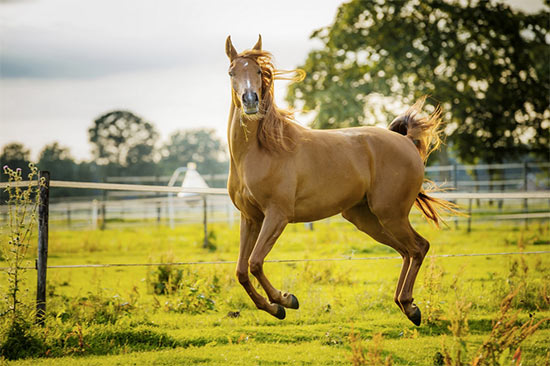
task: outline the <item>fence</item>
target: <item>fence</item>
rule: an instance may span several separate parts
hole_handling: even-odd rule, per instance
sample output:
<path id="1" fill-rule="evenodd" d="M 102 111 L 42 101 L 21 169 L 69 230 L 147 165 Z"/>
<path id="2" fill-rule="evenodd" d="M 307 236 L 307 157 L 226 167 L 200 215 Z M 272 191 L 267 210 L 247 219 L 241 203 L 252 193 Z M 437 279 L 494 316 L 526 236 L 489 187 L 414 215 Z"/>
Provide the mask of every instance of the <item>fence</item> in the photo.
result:
<path id="1" fill-rule="evenodd" d="M 426 167 L 425 171 L 427 178 L 439 184 L 445 184 L 458 191 L 478 192 L 489 191 L 520 191 L 542 189 L 550 189 L 550 162 L 526 162 L 524 163 L 490 164 L 465 165 L 459 164 L 432 166 Z M 171 176 L 136 176 L 118 177 L 112 176 L 106 178 L 106 182 L 113 183 L 154 184 L 166 184 Z M 212 186 L 224 186 L 227 179 L 227 174 L 207 174 L 202 177 Z"/>
<path id="2" fill-rule="evenodd" d="M 185 188 L 145 185 L 120 184 L 112 183 L 76 182 L 50 180 L 49 172 L 41 171 L 38 178 L 44 178 L 44 184 L 40 186 L 40 203 L 38 215 L 38 254 L 36 262 L 37 278 L 37 310 L 36 314 L 38 323 L 43 323 L 46 309 L 46 283 L 48 251 L 49 215 L 49 197 L 50 187 L 105 190 L 142 192 L 165 193 L 171 194 L 182 193 L 199 197 L 202 202 L 203 212 L 204 236 L 205 244 L 208 239 L 207 227 L 208 221 L 207 196 L 227 196 L 227 191 L 223 189 L 209 188 Z M 536 191 L 531 192 L 485 193 L 444 192 L 434 193 L 434 196 L 454 201 L 464 199 L 469 200 L 469 211 L 471 213 L 472 201 L 477 199 L 502 200 L 506 199 L 523 200 L 526 208 L 528 199 L 550 200 L 550 191 Z M 100 264 L 98 265 L 81 265 L 53 266 L 49 268 L 103 267 L 124 266 L 120 264 Z M 532 254 L 550 253 L 550 251 L 538 251 L 540 252 L 517 253 L 481 253 L 468 255 L 482 255 L 486 256 L 493 255 Z M 391 259 L 395 257 L 368 258 L 346 258 L 350 260 Z M 17 182 L 10 185 L 17 186 L 26 186 L 31 183 L 36 186 L 37 182 Z M 550 218 L 550 210 L 535 217 L 545 219 Z M 526 220 L 536 216 L 523 213 L 520 217 Z M 194 261 L 184 263 L 164 263 L 170 265 L 196 264 Z M 337 260 L 344 260 L 340 259 L 312 259 L 306 261 Z M 0 188 L 8 187 L 8 183 L 0 183 Z M 144 266 L 152 264 L 129 264 L 133 266 Z M 278 262 L 294 262 L 303 260 L 286 260 Z M 102 207 L 103 216 L 107 208 Z M 463 254 L 445 256 L 464 256 Z M 228 261 L 222 263 L 235 263 Z M 220 264 L 223 262 L 214 262 Z"/>

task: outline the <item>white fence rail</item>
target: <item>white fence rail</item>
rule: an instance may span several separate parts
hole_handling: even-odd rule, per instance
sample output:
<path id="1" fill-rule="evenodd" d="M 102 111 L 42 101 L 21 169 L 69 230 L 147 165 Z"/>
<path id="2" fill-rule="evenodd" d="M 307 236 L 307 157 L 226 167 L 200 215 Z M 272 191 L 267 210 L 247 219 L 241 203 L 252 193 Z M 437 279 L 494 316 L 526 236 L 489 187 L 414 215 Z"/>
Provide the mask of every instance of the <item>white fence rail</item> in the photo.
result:
<path id="1" fill-rule="evenodd" d="M 85 201 L 49 203 L 50 221 L 57 225 L 63 224 L 72 229 L 89 228 L 94 229 L 99 228 L 104 229 L 107 224 L 117 226 L 134 225 L 148 220 L 154 222 L 170 225 L 201 222 L 205 225 L 215 222 L 226 222 L 232 226 L 240 216 L 229 199 L 226 188 L 188 188 L 146 185 L 111 183 L 81 182 L 52 180 L 49 186 L 53 188 L 67 188 L 101 190 L 127 193 L 131 196 L 106 196 L 101 200 L 96 199 Z M 473 215 L 476 221 L 499 220 L 524 220 L 526 224 L 530 220 L 550 220 L 550 191 L 520 191 L 518 192 L 435 192 L 430 194 L 436 197 L 461 203 L 462 209 L 470 216 L 461 218 L 452 218 L 454 222 L 467 221 L 469 231 Z M 472 203 L 483 200 L 499 201 L 499 210 L 478 215 L 480 209 L 474 209 Z M 35 181 L 11 183 L 12 186 L 36 185 Z M 514 205 L 513 211 L 501 209 L 504 201 Z M 0 220 L 7 211 L 7 206 L 0 206 Z M 187 197 L 175 198 L 176 193 L 186 193 Z M 145 198 L 141 195 L 146 193 L 159 195 Z M 9 183 L 0 183 L 0 188 L 6 188 Z M 537 207 L 535 212 L 531 212 L 533 207 Z"/>

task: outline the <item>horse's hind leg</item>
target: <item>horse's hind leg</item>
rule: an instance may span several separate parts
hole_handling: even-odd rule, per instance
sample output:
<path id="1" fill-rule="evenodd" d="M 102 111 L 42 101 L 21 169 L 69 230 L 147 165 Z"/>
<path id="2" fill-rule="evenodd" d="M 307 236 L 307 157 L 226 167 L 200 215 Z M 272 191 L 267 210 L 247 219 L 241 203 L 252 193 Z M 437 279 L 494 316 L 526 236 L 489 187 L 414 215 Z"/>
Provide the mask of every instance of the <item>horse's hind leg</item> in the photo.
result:
<path id="1" fill-rule="evenodd" d="M 406 234 L 409 238 L 411 231 L 414 238 L 414 243 L 417 245 L 411 245 L 411 248 L 409 252 L 411 256 L 411 261 L 409 269 L 402 287 L 401 292 L 398 296 L 398 300 L 403 306 L 405 308 L 411 309 L 412 313 L 405 312 L 416 325 L 420 325 L 421 315 L 419 308 L 413 303 L 413 288 L 419 270 L 430 247 L 429 242 L 415 231 L 407 220 L 408 230 L 401 226 L 398 230 L 408 233 Z"/>
<path id="2" fill-rule="evenodd" d="M 410 264 L 410 258 L 407 252 L 400 244 L 396 242 L 394 238 L 386 234 L 378 219 L 370 210 L 367 203 L 355 206 L 347 210 L 342 212 L 343 217 L 355 225 L 360 230 L 367 234 L 377 241 L 393 248 L 403 257 L 403 263 L 402 268 L 397 285 L 395 293 L 394 300 L 401 309 L 403 311 L 402 307 L 398 301 L 398 296 L 401 292 L 402 287 Z"/>
<path id="3" fill-rule="evenodd" d="M 415 325 L 419 325 L 421 320 L 420 310 L 413 304 L 412 293 L 412 289 L 416 276 L 429 245 L 426 241 L 422 242 L 416 238 L 415 234 L 422 238 L 412 230 L 407 218 L 396 220 L 391 220 L 382 225 L 377 216 L 372 213 L 367 203 L 363 203 L 343 212 L 344 218 L 353 223 L 360 230 L 366 233 L 374 239 L 395 249 L 403 258 L 403 263 L 394 298 L 395 302 L 400 308 Z M 411 229 L 410 231 L 402 230 L 403 227 Z M 423 258 L 418 261 L 419 257 Z"/>

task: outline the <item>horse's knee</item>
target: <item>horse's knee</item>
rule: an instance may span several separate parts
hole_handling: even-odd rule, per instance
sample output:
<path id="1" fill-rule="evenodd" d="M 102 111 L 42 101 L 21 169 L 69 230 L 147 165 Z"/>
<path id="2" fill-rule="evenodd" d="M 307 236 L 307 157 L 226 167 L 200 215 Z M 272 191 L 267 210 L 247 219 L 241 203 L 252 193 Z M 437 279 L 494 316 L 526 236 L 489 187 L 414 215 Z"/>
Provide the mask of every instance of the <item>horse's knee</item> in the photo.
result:
<path id="1" fill-rule="evenodd" d="M 249 263 L 250 271 L 255 277 L 257 277 L 262 274 L 263 268 L 263 263 L 260 261 L 251 260 Z"/>
<path id="2" fill-rule="evenodd" d="M 241 285 L 247 283 L 249 280 L 248 272 L 247 270 L 245 271 L 238 269 L 237 268 L 236 275 L 236 276 L 238 280 Z"/>

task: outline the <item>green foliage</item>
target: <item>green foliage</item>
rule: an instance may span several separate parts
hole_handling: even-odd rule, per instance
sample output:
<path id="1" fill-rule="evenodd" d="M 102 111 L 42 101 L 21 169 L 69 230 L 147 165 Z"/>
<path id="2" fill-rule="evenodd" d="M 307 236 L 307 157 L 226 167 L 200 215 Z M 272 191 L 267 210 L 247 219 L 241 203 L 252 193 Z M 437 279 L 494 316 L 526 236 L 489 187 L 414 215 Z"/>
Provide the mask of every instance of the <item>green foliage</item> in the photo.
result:
<path id="1" fill-rule="evenodd" d="M 14 169 L 19 168 L 22 170 L 21 174 L 26 177 L 30 172 L 28 165 L 30 161 L 30 150 L 25 147 L 22 143 L 15 142 L 4 145 L 0 154 L 0 166 L 8 166 Z"/>
<path id="2" fill-rule="evenodd" d="M 208 232 L 206 243 L 203 243 L 203 248 L 206 249 L 211 252 L 215 252 L 217 249 L 216 242 L 217 240 L 217 236 L 215 232 L 216 231 L 210 230 Z"/>
<path id="3" fill-rule="evenodd" d="M 11 324 L 5 337 L 5 341 L 0 344 L 0 356 L 2 356 L 9 360 L 13 360 L 22 358 L 35 357 L 44 353 L 45 345 L 42 339 L 38 337 L 30 322 L 17 320 L 16 322 Z"/>
<path id="4" fill-rule="evenodd" d="M 72 156 L 68 147 L 61 146 L 58 142 L 54 142 L 45 146 L 39 154 L 39 159 L 37 164 L 40 170 L 51 172 L 51 179 L 56 180 L 76 181 L 84 179 L 79 174 L 81 169 Z M 50 197 L 62 197 L 73 196 L 78 194 L 82 194 L 82 191 L 78 192 L 77 190 L 64 188 L 60 188 L 51 190 Z"/>
<path id="5" fill-rule="evenodd" d="M 441 318 L 443 310 L 442 307 L 442 303 L 443 281 L 444 271 L 442 267 L 436 263 L 436 258 L 432 257 L 423 263 L 426 267 L 423 286 L 425 291 L 423 294 L 424 300 L 424 307 L 422 315 L 426 324 L 436 324 Z"/>
<path id="6" fill-rule="evenodd" d="M 206 129 L 199 129 L 195 130 L 180 130 L 173 133 L 169 136 L 169 139 L 162 148 L 162 158 L 159 164 L 164 174 L 170 174 L 179 167 L 185 167 L 190 162 L 195 162 L 199 173 L 204 174 L 210 174 L 223 173 L 227 172 L 227 166 L 225 144 L 215 136 L 215 131 Z"/>
<path id="7" fill-rule="evenodd" d="M 6 189 L 8 214 L 7 223 L 7 232 L 0 246 L 0 251 L 7 267 L 6 271 L 8 280 L 7 290 L 3 299 L 3 304 L 6 310 L 0 309 L 2 316 L 8 315 L 11 320 L 11 325 L 16 335 L 20 329 L 15 327 L 28 317 L 28 312 L 20 298 L 20 292 L 25 288 L 24 279 L 25 266 L 29 264 L 27 254 L 29 247 L 29 243 L 36 217 L 36 212 L 39 202 L 39 185 L 42 181 L 33 187 L 32 182 L 37 176 L 37 169 L 33 164 L 29 164 L 30 173 L 26 177 L 29 182 L 26 186 L 20 186 L 23 177 L 21 168 L 11 169 L 7 165 L 3 167 L 4 174 L 8 176 L 9 185 Z"/>
<path id="8" fill-rule="evenodd" d="M 155 146 L 159 136 L 153 124 L 148 122 L 128 111 L 121 111 L 117 110 L 105 114 L 97 118 L 89 129 L 89 139 L 93 146 L 93 155 L 98 164 L 107 166 L 107 174 L 118 175 L 116 171 L 118 167 L 125 167 L 128 175 L 138 174 L 142 175 L 147 174 L 154 174 L 155 162 L 158 158 L 155 154 Z"/>
<path id="9" fill-rule="evenodd" d="M 178 269 L 174 266 L 170 265 L 159 265 L 157 269 L 149 273 L 148 281 L 149 285 L 152 289 L 152 292 L 158 295 L 166 295 L 175 293 L 180 286 L 183 276 L 183 270 Z"/>
<path id="10" fill-rule="evenodd" d="M 210 283 L 207 279 L 200 278 L 197 272 L 193 272 L 187 271 L 186 275 L 182 276 L 185 280 L 181 282 L 174 296 L 168 298 L 162 305 L 162 309 L 169 312 L 196 314 L 203 313 L 209 311 L 216 310 L 216 303 L 214 299 L 220 292 L 220 287 L 219 278 L 215 275 Z"/>
<path id="11" fill-rule="evenodd" d="M 466 339 L 469 333 L 469 324 L 468 320 L 472 302 L 465 298 L 462 286 L 457 276 L 454 280 L 452 287 L 455 293 L 455 300 L 451 303 L 447 312 L 446 319 L 451 323 L 448 327 L 452 335 L 452 342 L 450 350 L 444 342 L 442 352 L 444 359 L 444 364 L 447 366 L 460 366 L 465 365 L 463 359 L 467 353 L 467 346 Z"/>
<path id="12" fill-rule="evenodd" d="M 29 304 L 22 300 L 22 293 L 26 287 L 24 274 L 28 261 L 27 253 L 34 223 L 36 210 L 39 203 L 38 190 L 38 185 L 33 187 L 30 182 L 25 186 L 18 186 L 23 180 L 22 168 L 18 168 L 14 170 L 5 165 L 2 170 L 8 177 L 10 185 L 6 188 L 8 213 L 6 240 L 2 240 L 0 250 L 2 254 L 2 259 L 7 267 L 6 271 L 8 284 L 0 309 L 2 321 L 1 328 L 8 332 L 0 338 L 0 355 L 8 359 L 14 359 L 28 357 L 42 352 L 43 344 L 36 336 L 32 325 L 33 313 Z M 29 164 L 29 172 L 26 178 L 31 182 L 36 179 L 37 169 L 33 164 Z"/>
<path id="13" fill-rule="evenodd" d="M 114 324 L 125 315 L 129 315 L 135 307 L 135 301 L 132 301 L 133 297 L 128 301 L 117 294 L 110 296 L 106 296 L 100 291 L 96 293 L 90 292 L 85 296 L 74 299 L 63 297 L 64 305 L 61 311 L 56 312 L 54 315 L 65 322 L 69 322 L 85 324 Z"/>
<path id="14" fill-rule="evenodd" d="M 513 301 L 518 293 L 519 288 L 506 296 L 502 299 L 499 311 L 492 323 L 491 331 L 474 355 L 470 364 L 474 366 L 491 365 L 509 365 L 513 363 L 521 365 L 522 355 L 520 345 L 523 341 L 535 333 L 543 323 L 548 323 L 548 318 L 537 321 L 531 316 L 529 320 L 518 324 L 518 313 L 510 313 Z M 453 336 L 453 352 L 450 352 L 443 343 L 442 365 L 449 366 L 461 366 L 467 364 L 462 360 L 467 351 L 468 319 L 471 304 L 464 300 L 462 294 L 457 299 L 454 307 L 449 310 L 449 318 L 451 323 L 449 327 Z"/>
<path id="15" fill-rule="evenodd" d="M 378 333 L 374 335 L 369 343 L 369 347 L 365 349 L 360 337 L 356 332 L 352 331 L 349 336 L 350 347 L 352 351 L 351 360 L 353 366 L 389 366 L 393 365 L 392 356 L 388 355 L 384 358 L 382 354 L 382 345 L 383 337 L 381 333 Z"/>
<path id="16" fill-rule="evenodd" d="M 187 268 L 179 269 L 175 266 L 171 265 L 160 265 L 154 270 L 149 272 L 147 278 L 148 288 L 156 295 L 169 295 L 165 300 L 156 300 L 157 307 L 169 312 L 199 314 L 216 308 L 216 303 L 214 299 L 219 293 L 221 288 L 218 276 L 214 274 L 211 278 L 204 277 L 204 273 L 200 274 Z M 167 260 L 161 257 L 161 263 Z"/>
<path id="17" fill-rule="evenodd" d="M 356 0 L 341 4 L 333 25 L 316 31 L 311 35 L 323 43 L 323 48 L 311 51 L 302 67 L 308 74 L 303 83 L 291 84 L 287 98 L 290 102 L 306 111 L 314 111 L 316 115 L 315 126 L 322 128 L 344 127 L 388 122 L 397 115 L 395 101 L 409 105 L 420 96 L 428 94 L 444 107 L 449 144 L 464 162 L 473 163 L 479 161 L 498 162 L 530 152 L 546 159 L 548 151 L 550 120 L 547 110 L 550 87 L 550 72 L 546 61 L 550 59 L 548 10 L 543 10 L 536 14 L 527 14 L 513 9 L 501 2 L 481 1 L 473 2 L 434 0 L 420 2 L 409 0 L 371 1 Z"/>

